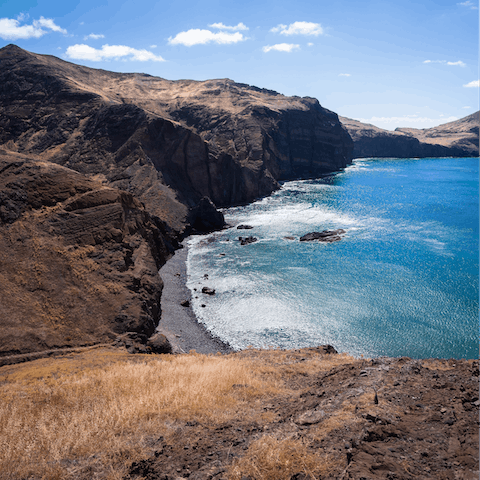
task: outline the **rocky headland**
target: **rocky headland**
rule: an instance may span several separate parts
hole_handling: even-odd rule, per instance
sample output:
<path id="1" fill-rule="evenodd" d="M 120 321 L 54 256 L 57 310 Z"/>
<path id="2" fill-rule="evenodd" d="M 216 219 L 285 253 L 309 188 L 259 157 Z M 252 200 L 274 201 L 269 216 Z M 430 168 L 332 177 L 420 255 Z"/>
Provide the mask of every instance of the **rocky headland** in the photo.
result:
<path id="1" fill-rule="evenodd" d="M 479 111 L 459 120 L 441 125 L 437 127 L 425 129 L 405 128 L 397 128 L 393 131 L 385 130 L 370 124 L 364 123 L 344 117 L 339 117 L 341 122 L 348 131 L 354 142 L 354 149 L 353 154 L 355 158 L 376 157 L 410 158 L 415 157 L 419 158 L 430 157 L 474 157 L 479 155 Z"/>
<path id="2" fill-rule="evenodd" d="M 216 207 L 243 204 L 275 191 L 282 180 L 313 177 L 348 166 L 354 156 L 421 156 L 401 147 L 406 141 L 448 149 L 463 144 L 464 152 L 473 152 L 475 127 L 450 125 L 449 133 L 440 127 L 437 133 L 404 131 L 390 134 L 402 144 L 383 139 L 392 150 L 367 151 L 362 146 L 364 135 L 311 98 L 290 97 L 228 80 L 170 81 L 141 74 L 121 74 L 79 66 L 51 56 L 34 54 L 11 45 L 0 50 L 0 368 L 2 419 L 18 423 L 1 431 L 17 451 L 5 449 L 0 458 L 0 478 L 116 478 L 135 479 L 222 478 L 255 479 L 264 459 L 284 448 L 285 459 L 271 459 L 272 478 L 294 480 L 310 478 L 393 479 L 427 478 L 478 479 L 478 362 L 465 360 L 357 359 L 337 354 L 331 346 L 291 351 L 252 351 L 234 352 L 200 328 L 190 310 L 183 262 L 166 264 L 186 235 L 223 228 L 224 219 Z M 152 410 L 153 398 L 144 403 L 140 397 L 150 389 L 139 375 L 124 389 L 126 373 L 158 361 L 151 352 L 182 352 L 194 348 L 203 353 L 223 352 L 223 356 L 191 354 L 161 357 L 154 370 L 188 362 L 197 365 L 194 377 L 176 382 L 170 397 L 158 411 Z M 166 411 L 179 391 L 191 394 L 205 374 L 217 389 L 218 378 L 240 363 L 254 374 L 247 383 L 232 377 L 219 388 L 218 403 L 207 401 L 194 411 L 189 402 L 176 414 Z M 108 401 L 117 415 L 126 399 L 131 407 L 136 403 L 140 413 L 109 424 L 105 414 Z M 103 397 L 100 388 L 104 380 L 82 390 L 79 386 L 118 369 L 123 373 Z M 311 232 L 303 241 L 339 241 L 344 230 Z M 52 456 L 64 427 L 64 443 L 79 441 L 69 452 Z M 102 408 L 93 435 L 83 435 L 98 405 Z M 85 408 L 86 416 L 76 423 L 61 420 L 65 411 L 73 415 Z M 162 267 L 168 286 L 162 299 L 163 282 L 157 271 Z M 428 155 L 463 155 L 452 149 Z M 40 356 L 66 354 L 56 362 Z M 220 368 L 211 372 L 204 365 L 217 362 Z M 304 463 L 313 457 L 315 474 Z M 180 380 L 170 373 L 161 382 Z M 256 237 L 240 237 L 247 245 Z M 18 418 L 25 405 L 26 421 Z M 158 326 L 173 342 L 156 332 Z M 215 412 L 206 420 L 207 406 Z M 91 351 L 88 346 L 109 344 Z M 88 373 L 77 380 L 77 372 Z"/>
<path id="3" fill-rule="evenodd" d="M 353 142 L 335 114 L 321 107 L 317 100 L 310 98 L 286 97 L 275 92 L 236 83 L 228 79 L 204 81 L 170 81 L 141 74 L 122 74 L 79 66 L 51 56 L 32 54 L 12 44 L 0 50 L 0 134 L 2 191 L 0 201 L 4 285 L 1 322 L 10 327 L 2 329 L 2 355 L 103 342 L 128 331 L 150 336 L 161 317 L 160 299 L 162 283 L 155 271 L 167 261 L 186 234 L 216 230 L 224 225 L 223 215 L 215 208 L 246 203 L 279 189 L 279 181 L 313 176 L 347 166 L 352 160 Z M 77 257 L 86 266 L 74 275 L 67 268 Z M 22 325 L 22 335 L 14 334 L 15 325 Z M 24 265 L 21 275 L 15 266 Z M 25 253 L 35 251 L 34 259 Z"/>

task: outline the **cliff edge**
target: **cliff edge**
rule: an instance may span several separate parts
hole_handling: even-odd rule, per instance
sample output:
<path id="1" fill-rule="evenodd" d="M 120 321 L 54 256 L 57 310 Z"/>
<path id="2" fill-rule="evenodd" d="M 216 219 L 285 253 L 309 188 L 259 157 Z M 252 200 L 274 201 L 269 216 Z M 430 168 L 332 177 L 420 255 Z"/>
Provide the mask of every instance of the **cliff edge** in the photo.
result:
<path id="1" fill-rule="evenodd" d="M 2 286 L 0 293 L 0 355 L 7 356 L 111 341 L 128 331 L 141 343 L 153 333 L 160 320 L 162 283 L 157 273 L 186 234 L 222 228 L 225 220 L 215 207 L 247 203 L 278 188 L 280 180 L 309 177 L 349 165 L 354 144 L 334 113 L 322 108 L 316 99 L 291 97 L 227 80 L 193 81 L 170 81 L 142 74 L 122 74 L 75 65 L 52 56 L 30 53 L 12 44 L 0 49 L 0 279 Z"/>

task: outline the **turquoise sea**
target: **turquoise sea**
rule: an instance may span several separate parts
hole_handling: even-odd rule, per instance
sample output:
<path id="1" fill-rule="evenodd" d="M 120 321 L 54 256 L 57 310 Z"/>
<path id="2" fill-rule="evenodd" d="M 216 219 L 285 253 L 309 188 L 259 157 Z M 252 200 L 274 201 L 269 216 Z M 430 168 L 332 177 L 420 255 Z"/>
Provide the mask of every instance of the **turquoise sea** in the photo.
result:
<path id="1" fill-rule="evenodd" d="M 192 290 L 193 307 L 198 319 L 216 335 L 236 348 L 251 346 L 291 348 L 330 344 L 339 351 L 368 356 L 407 356 L 415 358 L 477 358 L 479 343 L 479 252 L 479 158 L 375 159 L 358 159 L 345 170 L 314 180 L 286 182 L 279 191 L 248 206 L 224 210 L 226 220 L 233 228 L 204 236 L 190 237 L 187 263 L 188 287 Z M 329 244 L 314 242 L 300 242 L 299 237 L 309 232 L 343 228 L 346 232 L 341 241 Z M 251 235 L 259 239 L 256 243 L 241 246 L 237 237 Z M 214 288 L 217 294 L 211 296 L 200 293 L 203 286 Z M 236 230 L 238 224 L 252 225 L 252 230 Z"/>

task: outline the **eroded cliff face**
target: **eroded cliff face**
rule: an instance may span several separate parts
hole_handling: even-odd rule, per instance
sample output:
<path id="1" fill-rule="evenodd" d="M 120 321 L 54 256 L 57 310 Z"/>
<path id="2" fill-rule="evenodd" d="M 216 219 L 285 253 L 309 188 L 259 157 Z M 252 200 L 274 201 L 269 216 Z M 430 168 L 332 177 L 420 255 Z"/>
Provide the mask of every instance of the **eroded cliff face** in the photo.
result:
<path id="1" fill-rule="evenodd" d="M 67 346 L 78 346 L 112 341 L 119 334 L 130 331 L 148 336 L 152 334 L 160 319 L 160 299 L 162 283 L 157 271 L 177 245 L 167 226 L 147 212 L 140 202 L 130 194 L 104 185 L 70 169 L 34 158 L 0 151 L 0 356 L 38 351 Z"/>
<path id="2" fill-rule="evenodd" d="M 353 156 L 357 158 L 376 157 L 410 158 L 440 157 L 450 156 L 457 157 L 468 157 L 479 156 L 479 111 L 460 120 L 428 129 L 398 128 L 394 131 L 388 131 L 377 127 L 344 117 L 339 117 L 342 123 L 348 131 L 354 142 Z"/>
<path id="3" fill-rule="evenodd" d="M 247 203 L 276 189 L 280 180 L 310 176 L 344 167 L 350 162 L 353 143 L 334 113 L 322 108 L 315 99 L 290 97 L 226 80 L 174 82 L 139 74 L 120 74 L 81 67 L 52 57 L 28 53 L 13 45 L 1 50 L 0 96 L 1 124 L 0 144 L 13 151 L 33 154 L 92 176 L 97 174 L 108 183 L 131 192 L 142 201 L 150 212 L 181 232 L 188 222 L 188 211 L 207 195 L 218 207 Z"/>
<path id="4" fill-rule="evenodd" d="M 115 73 L 78 66 L 50 56 L 36 55 L 11 45 L 0 50 L 0 283 L 0 356 L 109 341 L 126 332 L 150 336 L 159 322 L 162 284 L 157 272 L 178 245 L 177 240 L 192 231 L 209 231 L 223 227 L 223 217 L 214 207 L 246 203 L 277 190 L 280 180 L 313 176 L 348 165 L 354 144 L 334 113 L 323 109 L 315 99 L 290 97 L 226 80 L 173 82 L 145 75 Z"/>

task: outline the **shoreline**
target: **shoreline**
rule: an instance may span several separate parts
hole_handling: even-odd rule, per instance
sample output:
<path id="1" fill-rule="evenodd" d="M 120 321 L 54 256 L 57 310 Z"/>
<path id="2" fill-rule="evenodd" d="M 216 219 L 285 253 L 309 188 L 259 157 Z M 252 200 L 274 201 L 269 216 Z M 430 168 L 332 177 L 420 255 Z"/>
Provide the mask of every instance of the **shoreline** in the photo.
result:
<path id="1" fill-rule="evenodd" d="M 186 263 L 188 254 L 187 239 L 182 242 L 183 248 L 176 250 L 173 256 L 159 269 L 159 274 L 164 284 L 161 299 L 161 319 L 155 331 L 166 336 L 172 346 L 173 353 L 188 353 L 191 349 L 202 354 L 230 353 L 235 350 L 229 345 L 213 335 L 203 324 L 199 322 L 193 310 L 191 293 L 186 285 L 187 279 L 187 267 Z M 188 306 L 182 306 L 181 303 L 187 299 L 189 303 Z"/>

